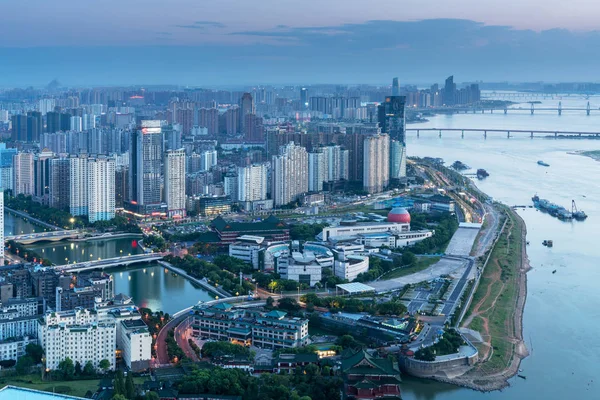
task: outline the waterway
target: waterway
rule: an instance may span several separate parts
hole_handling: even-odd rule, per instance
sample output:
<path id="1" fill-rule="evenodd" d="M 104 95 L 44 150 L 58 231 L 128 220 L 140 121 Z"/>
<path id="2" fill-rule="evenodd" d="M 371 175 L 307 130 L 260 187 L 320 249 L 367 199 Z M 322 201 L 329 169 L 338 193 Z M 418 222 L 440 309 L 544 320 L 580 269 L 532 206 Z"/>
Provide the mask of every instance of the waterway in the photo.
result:
<path id="1" fill-rule="evenodd" d="M 491 174 L 488 178 L 477 183 L 480 189 L 507 205 L 529 205 L 534 194 L 569 208 L 573 199 L 590 217 L 584 222 L 563 222 L 533 209 L 518 211 L 527 224 L 529 245 L 527 249 L 532 270 L 528 274 L 528 292 L 524 315 L 524 338 L 532 354 L 520 364 L 527 379 L 511 378 L 510 387 L 501 392 L 481 393 L 435 382 L 404 377 L 403 399 L 420 399 L 466 400 L 475 399 L 600 399 L 600 378 L 596 375 L 600 365 L 600 342 L 597 337 L 600 326 L 600 293 L 598 289 L 600 248 L 597 244 L 597 236 L 600 231 L 600 163 L 590 158 L 567 153 L 579 150 L 600 150 L 600 141 L 594 140 L 529 138 L 517 136 L 507 139 L 505 134 L 493 135 L 466 134 L 463 140 L 459 134 L 421 134 L 419 138 L 409 133 L 407 148 L 409 156 L 441 157 L 449 164 L 458 159 L 474 168 L 484 168 Z M 592 114 L 587 117 L 584 112 L 570 112 L 561 116 L 551 113 L 515 113 L 476 114 L 428 117 L 430 121 L 417 126 L 443 128 L 467 128 L 565 130 L 597 131 L 600 124 L 599 100 L 591 98 Z M 585 106 L 587 99 L 563 99 L 563 107 Z M 545 239 L 554 239 L 554 248 L 546 248 L 540 243 Z M 535 106 L 558 105 L 559 98 Z M 538 166 L 536 160 L 545 160 L 551 167 Z"/>
<path id="2" fill-rule="evenodd" d="M 148 263 L 125 268 L 114 268 L 107 271 L 113 275 L 115 287 L 115 293 L 123 293 L 132 297 L 137 306 L 173 313 L 192 305 L 201 300 L 205 301 L 213 299 L 212 295 L 182 277 L 167 270 L 155 263 Z M 137 244 L 137 239 L 133 237 L 89 241 L 85 242 L 77 241 L 70 242 L 66 241 L 35 244 L 27 247 L 34 250 L 43 257 L 48 259 L 56 264 L 61 264 L 109 258 L 142 253 L 142 249 Z M 27 233 L 43 231 L 45 229 L 22 218 L 9 213 L 5 213 L 5 231 L 6 235 Z"/>

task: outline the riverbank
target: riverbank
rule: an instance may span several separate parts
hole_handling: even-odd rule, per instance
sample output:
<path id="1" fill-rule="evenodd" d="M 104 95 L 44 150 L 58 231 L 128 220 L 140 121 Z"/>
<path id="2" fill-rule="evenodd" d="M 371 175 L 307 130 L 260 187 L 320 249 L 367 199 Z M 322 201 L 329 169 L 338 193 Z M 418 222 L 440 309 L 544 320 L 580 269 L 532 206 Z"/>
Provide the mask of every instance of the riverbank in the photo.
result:
<path id="1" fill-rule="evenodd" d="M 198 285 L 211 292 L 218 296 L 227 297 L 232 297 L 232 295 L 224 290 L 215 287 L 203 281 L 193 277 L 188 274 L 182 269 L 176 267 L 169 263 L 165 261 L 158 261 L 159 264 L 171 271 L 180 275 L 191 282 Z"/>
<path id="2" fill-rule="evenodd" d="M 50 229 L 53 230 L 59 231 L 64 230 L 64 229 L 55 225 L 48 223 L 36 218 L 25 212 L 13 209 L 6 206 L 4 206 L 4 212 L 8 212 L 26 219 L 30 221 L 31 222 Z"/>
<path id="3" fill-rule="evenodd" d="M 463 375 L 451 378 L 445 377 L 432 377 L 440 381 L 485 392 L 499 390 L 509 386 L 508 379 L 517 374 L 521 360 L 529 355 L 523 339 L 523 314 L 527 293 L 527 273 L 530 269 L 526 252 L 526 236 L 527 232 L 525 224 L 518 214 L 506 207 L 502 206 L 506 213 L 507 222 L 491 252 L 491 256 L 482 273 L 480 284 L 475 294 L 466 318 L 461 325 L 462 328 L 475 330 L 481 334 L 482 341 L 475 344 L 479 351 L 480 360 L 475 367 Z"/>
<path id="4" fill-rule="evenodd" d="M 584 156 L 587 157 L 594 159 L 596 161 L 600 161 L 600 150 L 595 150 L 591 151 L 578 151 L 568 152 L 567 154 Z"/>

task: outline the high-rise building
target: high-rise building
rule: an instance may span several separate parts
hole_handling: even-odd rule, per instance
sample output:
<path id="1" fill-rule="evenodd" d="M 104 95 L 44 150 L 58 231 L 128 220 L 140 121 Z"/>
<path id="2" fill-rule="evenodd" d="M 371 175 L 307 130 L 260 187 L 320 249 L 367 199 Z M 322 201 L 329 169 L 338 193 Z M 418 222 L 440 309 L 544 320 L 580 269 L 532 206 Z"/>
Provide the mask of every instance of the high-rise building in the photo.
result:
<path id="1" fill-rule="evenodd" d="M 317 192 L 323 190 L 323 182 L 328 180 L 328 158 L 326 154 L 323 149 L 319 149 L 317 152 L 313 152 L 308 154 L 308 173 L 309 177 L 308 190 L 312 192 Z"/>
<path id="2" fill-rule="evenodd" d="M 88 214 L 88 163 L 88 157 L 85 153 L 79 156 L 71 156 L 70 160 L 70 176 L 69 180 L 70 186 L 69 195 L 70 193 L 69 208 L 69 212 L 75 216 L 83 216 Z"/>
<path id="3" fill-rule="evenodd" d="M 219 114 L 218 109 L 214 108 L 206 109 L 208 108 L 202 108 L 198 110 L 198 126 L 202 128 L 207 128 L 209 136 L 214 137 L 219 133 Z"/>
<path id="4" fill-rule="evenodd" d="M 38 100 L 38 111 L 44 116 L 49 112 L 53 111 L 56 104 L 56 100 L 51 98 L 47 98 L 43 99 Z"/>
<path id="5" fill-rule="evenodd" d="M 55 156 L 53 152 L 47 149 L 43 149 L 42 152 L 37 155 L 34 160 L 34 198 L 42 204 L 47 205 L 49 204 L 50 168 L 49 161 Z"/>
<path id="6" fill-rule="evenodd" d="M 225 125 L 225 133 L 228 135 L 237 135 L 240 130 L 240 108 L 236 106 L 231 108 L 227 109 L 224 115 Z"/>
<path id="7" fill-rule="evenodd" d="M 212 167 L 217 165 L 217 154 L 218 154 L 216 150 L 207 150 L 209 151 L 205 151 L 200 154 L 200 171 L 209 171 Z"/>
<path id="8" fill-rule="evenodd" d="M 91 223 L 104 220 L 112 220 L 115 216 L 115 163 L 114 159 L 101 156 L 100 157 L 88 159 L 88 180 L 87 184 L 88 196 L 88 218 Z"/>
<path id="9" fill-rule="evenodd" d="M 164 170 L 165 190 L 165 199 L 167 206 L 167 212 L 169 217 L 173 217 L 177 216 L 181 217 L 185 217 L 186 203 L 185 187 L 186 179 L 186 171 L 185 167 L 186 161 L 185 149 L 179 149 L 177 150 L 168 150 L 165 154 Z"/>
<path id="10" fill-rule="evenodd" d="M 451 106 L 455 105 L 456 89 L 456 84 L 454 83 L 453 76 L 450 76 L 446 79 L 443 94 L 443 101 L 446 106 Z"/>
<path id="11" fill-rule="evenodd" d="M 30 111 L 25 115 L 16 115 L 12 116 L 12 135 L 11 137 L 13 141 L 30 142 L 38 142 L 42 133 L 43 123 L 43 118 L 40 112 L 36 111 Z"/>
<path id="12" fill-rule="evenodd" d="M 4 266 L 4 211 L 4 190 L 1 186 L 0 189 L 0 243 L 3 243 L 0 247 L 0 265 Z"/>
<path id="13" fill-rule="evenodd" d="M 76 132 L 81 132 L 83 129 L 83 121 L 82 117 L 78 116 L 71 116 L 70 119 L 70 130 Z"/>
<path id="14" fill-rule="evenodd" d="M 181 126 L 181 130 L 184 136 L 189 135 L 194 125 L 194 109 L 178 109 L 177 112 L 178 113 L 177 120 L 177 124 Z"/>
<path id="15" fill-rule="evenodd" d="M 82 118 L 82 130 L 87 130 L 92 129 L 96 127 L 96 116 L 92 114 L 84 114 Z"/>
<path id="16" fill-rule="evenodd" d="M 109 220 L 115 217 L 115 160 L 102 156 L 95 158 L 91 158 L 86 155 L 81 155 L 78 157 L 74 156 L 70 158 L 70 213 L 73 215 L 86 215 L 91 223 L 101 220 Z"/>
<path id="17" fill-rule="evenodd" d="M 241 131 L 245 133 L 246 131 L 246 115 L 251 114 L 255 114 L 254 101 L 252 95 L 249 93 L 244 93 L 241 98 L 240 103 L 240 123 Z"/>
<path id="18" fill-rule="evenodd" d="M 238 188 L 237 192 L 238 196 L 238 201 L 243 202 L 248 202 L 265 200 L 267 197 L 267 189 L 268 167 L 264 164 L 257 164 L 249 166 L 243 167 L 238 167 L 238 178 L 237 176 Z"/>
<path id="19" fill-rule="evenodd" d="M 406 144 L 405 121 L 405 112 L 406 96 L 388 96 L 378 109 L 378 122 L 382 133 L 387 133 L 392 141 L 390 149 L 395 154 L 390 154 L 389 158 L 393 164 L 391 165 L 390 176 L 391 179 L 398 179 L 406 177 Z"/>
<path id="20" fill-rule="evenodd" d="M 162 152 L 163 140 L 162 136 L 161 123 L 157 120 L 143 120 L 138 130 L 131 133 L 129 180 L 129 200 L 126 206 L 130 211 L 140 214 L 145 214 L 154 213 L 162 211 L 161 202 Z"/>
<path id="21" fill-rule="evenodd" d="M 264 142 L 264 135 L 263 118 L 259 117 L 254 114 L 245 114 L 245 140 L 252 142 Z"/>
<path id="22" fill-rule="evenodd" d="M 129 185 L 128 181 L 129 179 L 129 166 L 120 165 L 116 167 L 115 172 L 115 208 L 123 208 L 127 199 L 128 195 Z"/>
<path id="23" fill-rule="evenodd" d="M 5 190 L 12 190 L 13 186 L 13 156 L 17 154 L 17 149 L 13 148 L 6 148 L 6 143 L 0 143 L 0 188 L 3 188 Z"/>
<path id="24" fill-rule="evenodd" d="M 175 124 L 163 128 L 163 131 L 165 143 L 165 150 L 176 150 L 182 148 L 182 126 L 179 124 Z"/>
<path id="25" fill-rule="evenodd" d="M 308 109 L 309 105 L 308 89 L 306 88 L 301 88 L 300 93 L 300 99 L 301 107 L 303 110 Z"/>
<path id="26" fill-rule="evenodd" d="M 20 195 L 18 194 L 30 195 L 34 195 L 34 154 L 28 152 L 26 153 L 19 153 L 13 156 L 13 195 Z"/>
<path id="27" fill-rule="evenodd" d="M 397 77 L 395 77 L 394 79 L 393 77 L 392 90 L 392 96 L 398 96 L 400 95 L 399 82 Z"/>
<path id="28" fill-rule="evenodd" d="M 377 193 L 382 191 L 389 185 L 389 171 L 390 143 L 388 134 L 380 134 L 366 137 L 364 140 L 364 154 L 363 187 L 366 192 L 371 193 Z"/>
<path id="29" fill-rule="evenodd" d="M 280 148 L 280 154 L 273 157 L 272 166 L 273 170 L 272 177 L 272 196 L 274 201 L 274 205 L 278 206 L 285 205 L 297 200 L 300 195 L 308 191 L 308 154 L 305 148 L 294 144 L 294 141 Z"/>
<path id="30" fill-rule="evenodd" d="M 49 205 L 54 208 L 61 209 L 65 209 L 69 208 L 70 202 L 70 159 L 62 157 L 60 158 L 54 158 L 49 160 Z"/>

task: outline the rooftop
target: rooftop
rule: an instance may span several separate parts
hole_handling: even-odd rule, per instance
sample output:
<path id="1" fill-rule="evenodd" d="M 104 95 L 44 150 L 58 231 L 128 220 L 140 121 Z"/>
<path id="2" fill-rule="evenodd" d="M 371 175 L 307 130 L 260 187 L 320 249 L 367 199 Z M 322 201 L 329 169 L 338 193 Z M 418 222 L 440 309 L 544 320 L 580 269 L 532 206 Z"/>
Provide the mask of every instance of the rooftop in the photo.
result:
<path id="1" fill-rule="evenodd" d="M 353 294 L 369 292 L 374 292 L 375 288 L 372 287 L 361 283 L 356 282 L 352 282 L 354 283 L 340 284 L 336 285 L 336 287 L 350 294 Z"/>
<path id="2" fill-rule="evenodd" d="M 37 390 L 22 388 L 11 386 L 6 386 L 0 390 L 0 400 L 17 400 L 15 399 L 24 400 L 65 400 L 69 399 L 74 400 L 82 400 L 83 398 L 52 393 L 39 391 Z"/>

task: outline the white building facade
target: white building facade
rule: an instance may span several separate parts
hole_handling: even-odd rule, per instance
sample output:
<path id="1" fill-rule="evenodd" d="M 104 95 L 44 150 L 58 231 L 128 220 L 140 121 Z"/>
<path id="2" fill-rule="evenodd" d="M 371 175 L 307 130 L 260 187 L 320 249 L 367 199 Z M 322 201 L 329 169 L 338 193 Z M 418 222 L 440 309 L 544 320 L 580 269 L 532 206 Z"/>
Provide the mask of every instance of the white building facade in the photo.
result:
<path id="1" fill-rule="evenodd" d="M 305 148 L 294 144 L 294 141 L 280 148 L 280 155 L 273 156 L 272 165 L 273 170 L 272 177 L 272 195 L 275 206 L 281 206 L 297 200 L 300 195 L 308 191 L 308 154 Z"/>
<path id="2" fill-rule="evenodd" d="M 173 217 L 177 216 L 184 217 L 186 213 L 185 178 L 186 174 L 186 156 L 184 148 L 175 150 L 169 150 L 165 153 L 164 172 L 165 199 L 167 204 L 167 212 L 169 217 Z"/>

